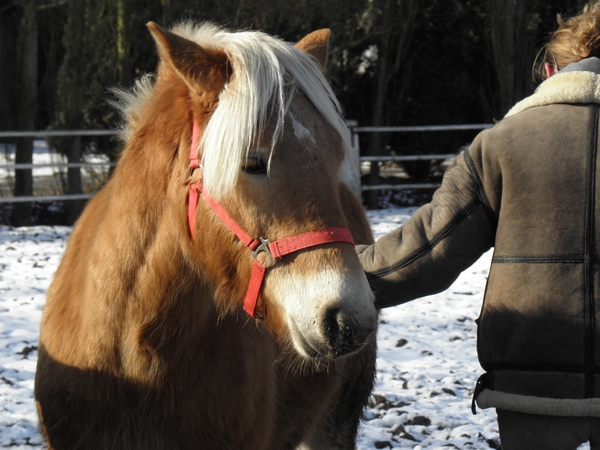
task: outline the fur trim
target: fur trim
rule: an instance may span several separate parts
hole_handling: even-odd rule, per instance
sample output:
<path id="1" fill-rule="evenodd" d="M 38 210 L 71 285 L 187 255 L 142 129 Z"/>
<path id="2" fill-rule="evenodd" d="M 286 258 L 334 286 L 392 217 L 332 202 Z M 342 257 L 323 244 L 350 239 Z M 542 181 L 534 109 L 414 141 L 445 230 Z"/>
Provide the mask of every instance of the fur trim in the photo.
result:
<path id="1" fill-rule="evenodd" d="M 476 398 L 477 405 L 482 409 L 494 407 L 498 409 L 525 413 L 530 414 L 558 416 L 587 417 L 600 417 L 600 398 L 576 399 L 567 399 L 547 398 L 505 393 L 488 389 L 484 389 Z"/>
<path id="2" fill-rule="evenodd" d="M 509 117 L 527 109 L 538 106 L 561 103 L 600 103 L 600 75 L 590 72 L 582 71 L 572 72 L 558 73 L 544 81 L 538 88 L 535 93 L 519 102 L 507 113 L 505 117 Z"/>

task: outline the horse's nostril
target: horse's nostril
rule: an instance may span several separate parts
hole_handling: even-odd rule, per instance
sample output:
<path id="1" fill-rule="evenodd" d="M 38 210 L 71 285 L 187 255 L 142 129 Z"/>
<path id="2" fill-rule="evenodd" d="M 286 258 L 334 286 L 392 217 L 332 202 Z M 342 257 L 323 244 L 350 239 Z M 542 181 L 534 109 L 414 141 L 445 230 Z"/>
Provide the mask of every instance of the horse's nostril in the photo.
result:
<path id="1" fill-rule="evenodd" d="M 353 323 L 350 316 L 344 313 L 338 308 L 332 308 L 325 312 L 322 331 L 335 356 L 341 356 L 352 352 L 362 347 L 372 330 L 363 326 L 359 323 Z"/>
<path id="2" fill-rule="evenodd" d="M 325 313 L 323 324 L 323 333 L 329 342 L 331 342 L 337 339 L 338 331 L 339 333 L 338 317 L 340 309 L 338 307 L 333 309 L 328 309 Z"/>

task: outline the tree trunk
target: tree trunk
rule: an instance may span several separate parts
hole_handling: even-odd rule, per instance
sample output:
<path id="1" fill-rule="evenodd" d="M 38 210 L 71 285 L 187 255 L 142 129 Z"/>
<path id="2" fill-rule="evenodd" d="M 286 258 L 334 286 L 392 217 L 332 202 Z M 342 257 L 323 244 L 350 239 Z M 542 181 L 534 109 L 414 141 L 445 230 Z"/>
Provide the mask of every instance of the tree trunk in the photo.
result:
<path id="1" fill-rule="evenodd" d="M 525 2 L 518 0 L 488 0 L 489 43 L 491 49 L 492 63 L 498 79 L 498 95 L 496 111 L 498 119 L 502 118 L 514 104 L 532 92 L 529 83 L 535 52 L 534 36 L 535 28 L 539 19 L 535 13 L 529 13 L 529 11 L 539 11 L 536 7 L 537 0 L 532 0 Z"/>
<path id="2" fill-rule="evenodd" d="M 15 87 L 17 84 L 18 77 L 16 51 L 18 44 L 20 10 L 13 0 L 0 0 L 0 106 L 0 130 L 14 130 L 17 126 L 17 122 L 15 114 L 18 109 L 17 95 Z"/>
<path id="3" fill-rule="evenodd" d="M 387 89 L 388 67 L 387 60 L 388 48 L 387 41 L 382 42 L 378 63 L 377 90 L 373 109 L 372 126 L 382 126 L 384 123 L 383 111 Z M 381 132 L 372 133 L 371 144 L 369 150 L 369 156 L 378 156 L 382 155 L 383 142 Z M 380 183 L 380 161 L 371 161 L 370 166 L 370 171 L 368 179 L 368 184 L 372 186 Z M 379 190 L 369 190 L 367 204 L 369 209 L 378 209 Z"/>
<path id="4" fill-rule="evenodd" d="M 406 63 L 407 45 L 414 26 L 415 0 L 384 0 L 381 4 L 382 23 L 381 27 L 382 33 L 379 40 L 377 66 L 377 85 L 372 116 L 372 126 L 385 126 L 389 124 L 388 111 L 392 109 L 397 109 L 404 99 L 390 96 L 392 80 L 397 83 L 405 80 L 398 81 L 402 65 Z M 383 137 L 381 133 L 373 133 L 369 150 L 369 156 L 379 156 L 383 154 Z M 378 185 L 380 180 L 379 162 L 371 162 L 369 185 Z M 368 194 L 367 205 L 369 209 L 378 209 L 379 190 L 369 190 Z M 395 108 L 390 108 L 389 102 L 395 102 Z M 404 95 L 404 90 L 400 90 L 400 95 Z"/>
<path id="5" fill-rule="evenodd" d="M 119 84 L 124 87 L 128 87 L 131 81 L 131 57 L 130 53 L 131 45 L 131 27 L 129 21 L 131 8 L 129 0 L 116 0 L 117 12 L 117 47 L 119 68 Z"/>
<path id="6" fill-rule="evenodd" d="M 18 69 L 20 73 L 19 97 L 17 126 L 19 130 L 34 130 L 35 124 L 37 96 L 38 40 L 35 0 L 20 0 L 18 4 L 22 9 L 22 15 L 19 28 L 18 51 L 19 58 Z M 32 169 L 21 169 L 15 171 L 15 181 L 14 196 L 28 196 L 33 195 L 33 186 Z M 11 219 L 12 224 L 16 226 L 26 226 L 31 224 L 32 204 L 28 202 L 14 204 Z M 32 163 L 33 151 L 33 138 L 19 138 L 17 142 L 15 163 Z"/>
<path id="7" fill-rule="evenodd" d="M 170 27 L 172 24 L 173 19 L 172 14 L 171 0 L 160 0 L 161 5 L 162 9 L 162 24 L 160 24 L 164 27 Z"/>
<path id="8" fill-rule="evenodd" d="M 69 99 L 68 125 L 73 129 L 80 129 L 82 125 L 83 93 L 83 73 L 85 69 L 84 57 L 85 39 L 85 0 L 72 0 L 71 5 L 68 34 L 71 69 L 71 81 Z M 67 173 L 67 194 L 79 194 L 83 192 L 82 187 L 81 168 L 68 168 Z M 81 141 L 80 136 L 74 136 L 67 150 L 67 159 L 69 163 L 80 163 L 82 158 Z M 68 223 L 74 223 L 82 211 L 84 204 L 83 200 L 71 200 L 66 203 L 66 216 Z"/>

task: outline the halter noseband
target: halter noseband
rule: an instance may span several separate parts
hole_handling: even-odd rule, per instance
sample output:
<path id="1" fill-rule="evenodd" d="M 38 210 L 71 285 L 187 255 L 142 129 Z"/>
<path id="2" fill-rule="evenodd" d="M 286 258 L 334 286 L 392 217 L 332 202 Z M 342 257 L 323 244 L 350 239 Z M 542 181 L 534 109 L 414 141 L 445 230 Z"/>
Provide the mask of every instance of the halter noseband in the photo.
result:
<path id="1" fill-rule="evenodd" d="M 244 301 L 244 310 L 251 316 L 257 319 L 261 318 L 256 312 L 256 308 L 259 294 L 267 269 L 275 264 L 276 260 L 284 256 L 304 249 L 335 242 L 343 242 L 354 245 L 353 237 L 347 228 L 331 228 L 303 233 L 273 242 L 261 237 L 254 238 L 247 234 L 229 215 L 225 208 L 209 196 L 203 189 L 202 179 L 189 185 L 188 204 L 188 222 L 192 237 L 195 241 L 195 217 L 200 194 L 204 196 L 207 202 L 228 227 L 251 252 L 254 260 L 249 284 Z M 199 128 L 194 117 L 193 124 L 192 143 L 190 151 L 190 175 L 196 169 L 201 168 L 200 162 L 197 156 L 197 151 L 199 140 Z M 258 260 L 259 253 L 267 253 L 268 261 L 264 264 Z"/>

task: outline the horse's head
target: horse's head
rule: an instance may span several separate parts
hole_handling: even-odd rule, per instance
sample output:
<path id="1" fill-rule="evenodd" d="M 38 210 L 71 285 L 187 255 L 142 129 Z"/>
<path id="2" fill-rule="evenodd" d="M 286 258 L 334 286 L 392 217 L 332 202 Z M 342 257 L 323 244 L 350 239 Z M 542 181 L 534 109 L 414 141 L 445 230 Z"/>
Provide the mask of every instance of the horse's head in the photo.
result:
<path id="1" fill-rule="evenodd" d="M 330 359 L 359 350 L 377 325 L 373 296 L 349 237 L 342 231 L 350 226 L 343 205 L 344 198 L 352 195 L 344 184 L 349 148 L 349 135 L 341 117 L 338 104 L 321 71 L 327 55 L 328 30 L 311 33 L 294 46 L 258 32 L 230 33 L 212 26 L 195 27 L 186 23 L 169 32 L 153 24 L 148 24 L 158 44 L 162 61 L 157 83 L 178 83 L 186 88 L 172 91 L 186 98 L 190 109 L 174 170 L 187 172 L 190 145 L 193 160 L 190 181 L 197 189 L 198 198 L 189 197 L 192 236 L 188 237 L 191 257 L 198 267 L 198 272 L 213 292 L 220 315 L 241 311 L 250 277 L 257 264 L 264 269 L 264 281 L 254 290 L 259 294 L 252 308 L 277 338 L 289 338 L 297 352 L 309 359 Z M 243 243 L 245 237 L 267 239 L 271 242 L 293 243 L 294 249 L 271 261 L 274 246 L 257 247 L 261 242 Z M 178 196 L 182 210 L 186 208 L 185 185 Z M 357 242 L 371 239 L 353 230 Z M 198 139 L 191 135 L 193 126 Z"/>

